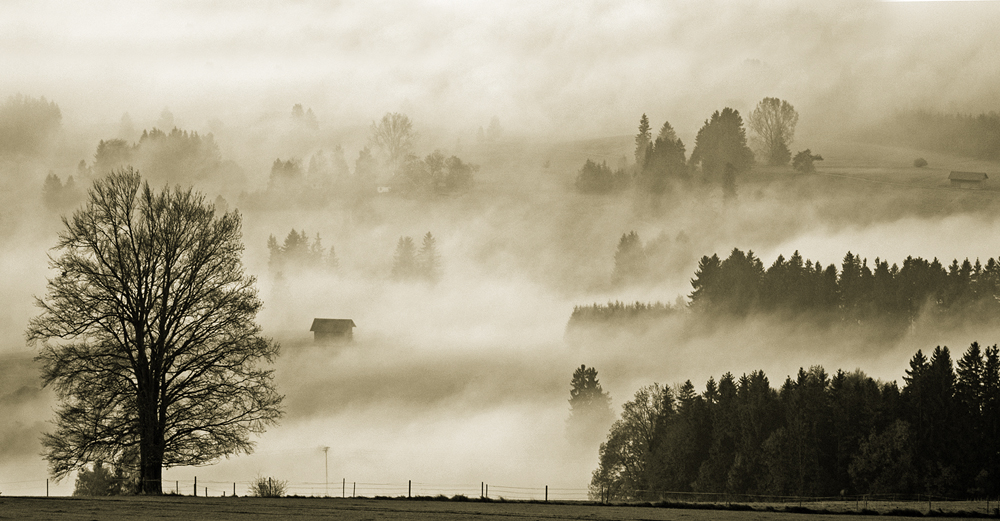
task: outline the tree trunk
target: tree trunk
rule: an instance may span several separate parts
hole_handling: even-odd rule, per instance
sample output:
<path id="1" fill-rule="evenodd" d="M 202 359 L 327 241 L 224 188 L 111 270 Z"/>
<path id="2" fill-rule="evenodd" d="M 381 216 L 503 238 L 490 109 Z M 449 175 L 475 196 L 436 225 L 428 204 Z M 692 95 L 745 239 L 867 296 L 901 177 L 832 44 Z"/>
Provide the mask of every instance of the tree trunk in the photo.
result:
<path id="1" fill-rule="evenodd" d="M 140 478 L 138 494 L 146 495 L 162 495 L 162 467 L 164 447 L 162 430 L 159 425 L 157 404 L 155 398 L 157 393 L 148 391 L 144 393 L 140 392 L 139 403 L 139 428 L 140 438 L 139 442 L 140 456 Z"/>

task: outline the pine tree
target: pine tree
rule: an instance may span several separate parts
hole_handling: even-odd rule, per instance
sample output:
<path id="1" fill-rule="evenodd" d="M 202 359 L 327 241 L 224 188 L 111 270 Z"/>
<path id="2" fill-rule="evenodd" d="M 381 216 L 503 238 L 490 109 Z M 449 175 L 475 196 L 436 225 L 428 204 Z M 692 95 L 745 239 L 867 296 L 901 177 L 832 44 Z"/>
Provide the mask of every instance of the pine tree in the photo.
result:
<path id="1" fill-rule="evenodd" d="M 635 158 L 637 169 L 641 171 L 645 163 L 647 150 L 651 143 L 651 138 L 649 120 L 645 113 L 641 117 L 638 129 L 639 131 L 635 138 L 636 147 L 635 152 Z"/>
<path id="2" fill-rule="evenodd" d="M 432 236 L 431 232 L 427 232 L 423 238 L 421 248 L 417 256 L 417 262 L 419 271 L 422 277 L 432 282 L 436 282 L 440 275 L 440 258 L 437 252 L 436 245 L 436 239 Z"/>
<path id="3" fill-rule="evenodd" d="M 644 278 L 648 267 L 646 256 L 640 238 L 634 230 L 621 236 L 615 256 L 615 265 L 612 277 L 612 283 L 619 284 L 635 282 Z"/>
<path id="4" fill-rule="evenodd" d="M 418 268 L 415 245 L 411 237 L 406 236 L 399 239 L 394 258 L 394 264 L 392 270 L 392 277 L 397 280 L 406 280 L 414 278 L 419 273 Z"/>
<path id="5" fill-rule="evenodd" d="M 571 440 L 580 444 L 594 444 L 601 439 L 605 430 L 609 427 L 613 419 L 610 395 L 602 387 L 597 377 L 598 372 L 595 368 L 582 365 L 574 371 L 572 378 L 569 403 L 570 407 L 570 416 L 567 422 L 567 435 Z"/>

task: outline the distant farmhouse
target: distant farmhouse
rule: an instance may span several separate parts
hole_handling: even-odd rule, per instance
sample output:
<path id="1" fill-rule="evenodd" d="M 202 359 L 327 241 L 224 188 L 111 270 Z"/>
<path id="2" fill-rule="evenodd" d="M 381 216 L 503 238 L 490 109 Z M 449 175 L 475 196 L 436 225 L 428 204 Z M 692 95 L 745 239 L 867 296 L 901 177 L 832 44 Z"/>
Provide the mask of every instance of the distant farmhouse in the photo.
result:
<path id="1" fill-rule="evenodd" d="M 317 343 L 349 343 L 353 338 L 353 330 L 356 326 L 352 319 L 335 319 L 315 318 L 309 331 L 314 332 L 314 341 Z"/>
<path id="2" fill-rule="evenodd" d="M 987 173 L 975 172 L 951 171 L 948 179 L 950 180 L 950 185 L 955 188 L 972 189 L 982 189 L 984 183 L 988 178 Z"/>

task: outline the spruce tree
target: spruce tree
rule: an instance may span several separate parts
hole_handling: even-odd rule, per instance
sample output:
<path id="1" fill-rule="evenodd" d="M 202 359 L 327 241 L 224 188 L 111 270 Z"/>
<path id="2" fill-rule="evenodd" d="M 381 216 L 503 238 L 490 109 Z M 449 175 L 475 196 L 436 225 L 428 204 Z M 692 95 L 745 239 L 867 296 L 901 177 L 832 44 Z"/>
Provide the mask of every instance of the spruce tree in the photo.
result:
<path id="1" fill-rule="evenodd" d="M 408 236 L 399 238 L 394 258 L 394 264 L 392 270 L 392 277 L 397 280 L 406 280 L 414 278 L 419 272 L 419 268 L 416 255 L 416 251 L 414 243 L 411 237 Z"/>
<path id="2" fill-rule="evenodd" d="M 635 150 L 635 156 L 636 166 L 638 170 L 641 170 L 645 163 L 646 153 L 651 141 L 650 127 L 648 118 L 645 113 L 641 117 L 638 129 L 639 131 L 635 138 L 636 147 Z"/>
<path id="3" fill-rule="evenodd" d="M 421 276 L 429 281 L 436 282 L 440 275 L 440 259 L 436 247 L 436 239 L 432 236 L 431 232 L 427 232 L 423 238 L 422 245 L 417 258 L 418 268 Z"/>

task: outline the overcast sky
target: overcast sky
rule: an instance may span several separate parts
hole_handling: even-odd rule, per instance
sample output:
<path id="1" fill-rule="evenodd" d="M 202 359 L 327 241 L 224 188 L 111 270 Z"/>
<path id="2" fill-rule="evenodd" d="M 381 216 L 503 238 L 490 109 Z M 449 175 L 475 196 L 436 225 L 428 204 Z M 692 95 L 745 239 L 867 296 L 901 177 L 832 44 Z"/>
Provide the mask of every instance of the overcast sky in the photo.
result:
<path id="1" fill-rule="evenodd" d="M 192 128 L 204 127 L 211 118 L 238 121 L 271 111 L 285 112 L 296 102 L 313 108 L 325 126 L 363 124 L 388 111 L 403 110 L 426 126 L 476 129 L 496 114 L 510 131 L 587 136 L 632 133 L 639 113 L 674 121 L 679 128 L 695 125 L 726 104 L 746 112 L 764 95 L 790 99 L 804 115 L 826 109 L 842 121 L 855 121 L 851 111 L 867 113 L 889 106 L 971 111 L 991 110 L 1000 82 L 1000 40 L 991 24 L 1000 14 L 997 2 L 877 2 L 869 0 L 731 2 L 710 0 L 694 2 L 533 2 L 421 2 L 87 2 L 7 1 L 0 8 L 0 93 L 45 96 L 61 104 L 66 122 L 116 121 L 128 110 L 140 126 L 167 108 Z"/>

